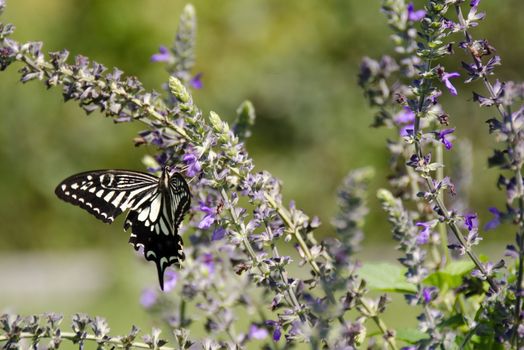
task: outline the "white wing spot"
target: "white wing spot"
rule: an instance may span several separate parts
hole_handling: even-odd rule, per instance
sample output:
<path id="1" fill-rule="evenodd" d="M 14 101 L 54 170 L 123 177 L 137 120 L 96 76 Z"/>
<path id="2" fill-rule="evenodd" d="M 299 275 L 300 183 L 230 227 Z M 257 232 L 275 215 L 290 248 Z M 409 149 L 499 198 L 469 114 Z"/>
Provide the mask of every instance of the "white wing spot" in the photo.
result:
<path id="1" fill-rule="evenodd" d="M 87 180 L 91 180 L 94 178 L 90 175 L 88 175 L 87 178 Z"/>
<path id="2" fill-rule="evenodd" d="M 77 199 L 77 195 L 73 194 L 72 193 L 72 197 L 73 199 Z"/>
<path id="3" fill-rule="evenodd" d="M 64 183 L 61 187 L 62 191 L 64 191 L 67 187 Z"/>
<path id="4" fill-rule="evenodd" d="M 83 203 L 84 201 L 84 199 L 82 198 L 77 199 L 79 200 L 79 202 Z"/>
<path id="5" fill-rule="evenodd" d="M 149 214 L 150 209 L 151 208 L 147 207 L 142 210 L 141 211 L 138 216 L 137 219 L 142 222 L 146 220 Z"/>
<path id="6" fill-rule="evenodd" d="M 169 230 L 168 229 L 165 223 L 163 218 L 161 218 L 160 221 L 160 228 L 161 232 L 167 235 L 168 235 Z"/>
<path id="7" fill-rule="evenodd" d="M 93 187 L 89 189 L 90 194 L 91 193 L 94 193 L 96 191 L 96 187 Z"/>
<path id="8" fill-rule="evenodd" d="M 115 206 L 116 207 L 120 206 L 119 205 L 126 193 L 124 192 L 120 192 L 116 198 L 115 198 L 111 204 Z"/>
<path id="9" fill-rule="evenodd" d="M 150 210 L 149 219 L 153 222 L 155 222 L 157 220 L 161 207 L 162 201 L 162 197 L 159 193 L 153 201 L 150 206 L 151 209 Z"/>
<path id="10" fill-rule="evenodd" d="M 105 190 L 100 189 L 102 190 L 99 190 L 96 194 L 97 197 L 101 197 L 103 195 L 104 191 Z"/>
<path id="11" fill-rule="evenodd" d="M 105 201 L 109 202 L 111 198 L 112 198 L 115 193 L 114 191 L 110 191 L 104 198 Z"/>
<path id="12" fill-rule="evenodd" d="M 69 196 L 70 194 L 70 192 L 68 191 L 63 192 L 65 193 L 65 195 Z"/>

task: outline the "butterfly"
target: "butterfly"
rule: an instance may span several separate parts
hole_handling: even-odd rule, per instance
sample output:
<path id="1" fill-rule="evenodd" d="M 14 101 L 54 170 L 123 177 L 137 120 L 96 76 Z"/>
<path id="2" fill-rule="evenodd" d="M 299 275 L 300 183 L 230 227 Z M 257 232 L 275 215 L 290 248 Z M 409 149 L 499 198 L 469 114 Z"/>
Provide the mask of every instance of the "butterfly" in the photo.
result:
<path id="1" fill-rule="evenodd" d="M 62 181 L 56 188 L 55 193 L 60 199 L 80 207 L 105 223 L 112 223 L 116 217 L 124 211 L 129 210 L 124 225 L 124 230 L 131 228 L 129 243 L 133 244 L 136 251 L 143 247 L 143 253 L 146 260 L 155 262 L 161 289 L 164 287 L 164 272 L 167 267 L 174 264 L 180 267 L 180 262 L 184 260 L 183 243 L 182 239 L 178 232 L 178 228 L 190 206 L 190 191 L 187 183 L 180 173 L 171 174 L 166 166 L 159 177 L 147 173 L 125 170 L 98 170 L 85 172 L 73 175 Z"/>

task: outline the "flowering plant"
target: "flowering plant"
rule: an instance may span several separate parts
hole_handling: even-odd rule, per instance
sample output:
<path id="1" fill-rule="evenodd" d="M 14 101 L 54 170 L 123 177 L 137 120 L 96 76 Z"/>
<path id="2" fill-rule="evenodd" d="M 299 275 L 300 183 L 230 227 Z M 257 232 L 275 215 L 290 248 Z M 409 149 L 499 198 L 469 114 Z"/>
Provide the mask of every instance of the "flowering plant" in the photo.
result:
<path id="1" fill-rule="evenodd" d="M 500 60 L 487 40 L 474 39 L 470 31 L 484 19 L 479 0 L 429 0 L 419 9 L 403 0 L 382 0 L 382 9 L 393 32 L 396 58 L 387 55 L 378 60 L 363 58 L 359 82 L 371 107 L 377 109 L 373 126 L 391 128 L 395 137 L 387 142 L 391 157 L 390 189 L 380 189 L 377 195 L 392 226 L 393 237 L 402 255 L 399 267 L 362 264 L 353 257 L 363 237 L 362 227 L 367 210 L 366 193 L 373 171 L 367 167 L 350 172 L 339 189 L 339 212 L 332 221 L 334 236 L 320 241 L 313 235 L 320 222 L 282 198 L 281 182 L 266 171 L 257 172 L 246 148 L 256 118 L 253 105 L 246 101 L 239 106 L 235 122 L 231 126 L 212 111 L 206 116 L 194 102 L 190 90 L 203 88 L 202 74 L 193 74 L 196 23 L 194 7 L 185 6 L 172 48 L 162 47 L 151 61 L 165 63 L 169 77 L 162 94 L 146 91 L 137 79 L 78 55 L 71 64 L 66 50 L 45 55 L 39 42 L 20 43 L 11 38 L 15 26 L 0 23 L 0 68 L 4 70 L 18 63 L 23 84 L 33 80 L 43 81 L 48 88 L 61 87 L 64 99 L 76 101 L 88 114 L 98 110 L 116 123 L 139 122 L 146 128 L 135 139 L 135 145 L 154 145 L 157 154 L 144 159 L 145 166 L 153 173 L 168 165 L 188 178 L 193 199 L 190 218 L 182 228 L 190 242 L 182 268 L 167 270 L 163 294 L 154 288 L 145 289 L 139 302 L 170 331 L 169 343 L 162 339 L 158 328 L 137 341 L 138 330 L 133 326 L 127 336 L 111 336 L 105 320 L 78 314 L 72 319 L 72 333 L 61 330 L 61 316 L 54 314 L 23 316 L 8 314 L 0 316 L 0 344 L 9 349 L 28 344 L 58 349 L 64 340 L 83 345 L 95 341 L 98 348 L 205 349 L 259 347 L 279 349 L 285 343 L 288 347 L 308 342 L 312 348 L 355 349 L 365 344 L 370 348 L 451 349 L 521 347 L 524 339 L 523 311 L 524 209 L 522 113 L 523 84 L 492 80 Z M 467 199 L 461 193 L 470 177 L 460 174 L 467 173 L 468 144 L 454 142 L 455 128 L 439 99 L 445 92 L 459 99 L 458 78 L 467 76 L 465 83 L 477 83 L 486 90 L 472 95 L 478 106 L 491 108 L 499 114 L 488 121 L 490 132 L 502 146 L 488 161 L 503 172 L 497 185 L 507 193 L 505 209 L 489 208 L 494 217 L 483 229 L 495 229 L 502 220 L 515 224 L 516 242 L 507 246 L 506 256 L 514 260 L 487 260 L 473 252 L 481 240 L 478 215 L 468 209 Z M 417 329 L 399 329 L 386 325 L 382 317 L 390 298 L 384 293 L 376 297 L 370 291 L 398 293 L 419 312 Z M 461 72 L 449 72 L 441 61 L 446 56 L 454 57 L 454 45 L 470 55 Z M 445 175 L 444 153 L 458 150 L 458 176 Z M 191 335 L 192 326 L 204 325 L 207 336 L 199 340 Z M 294 256 L 283 255 L 281 246 L 291 243 L 297 252 Z M 199 312 L 188 314 L 189 306 Z M 0 0 L 0 12 L 6 5 Z"/>

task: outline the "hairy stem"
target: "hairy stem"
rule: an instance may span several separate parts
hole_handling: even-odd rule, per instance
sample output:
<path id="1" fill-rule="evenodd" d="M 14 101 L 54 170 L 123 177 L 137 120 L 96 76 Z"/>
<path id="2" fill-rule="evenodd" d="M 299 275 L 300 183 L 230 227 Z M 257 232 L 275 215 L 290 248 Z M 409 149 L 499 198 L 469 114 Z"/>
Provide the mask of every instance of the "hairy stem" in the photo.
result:
<path id="1" fill-rule="evenodd" d="M 104 344 L 109 344 L 115 348 L 128 348 L 128 345 L 123 343 L 122 340 L 117 337 L 111 337 L 103 340 Z M 32 333 L 27 332 L 23 332 L 18 335 L 18 339 L 49 339 L 53 336 L 44 334 L 39 335 Z M 78 342 L 78 337 L 76 333 L 68 332 L 60 332 L 60 338 L 68 340 L 74 343 Z M 131 342 L 131 348 L 144 349 L 152 349 L 151 345 L 141 342 Z M 88 334 L 82 339 L 93 342 L 98 342 L 102 340 L 101 338 L 90 334 Z M 160 350 L 175 350 L 175 348 L 166 346 L 162 346 L 154 348 Z M 0 336 L 0 343 L 8 341 L 10 339 L 6 336 Z"/>
<path id="2" fill-rule="evenodd" d="M 313 271 L 319 275 L 321 279 L 323 288 L 330 303 L 335 304 L 337 303 L 336 299 L 331 290 L 325 284 L 326 277 L 323 271 L 319 267 L 315 260 L 308 246 L 304 240 L 298 228 L 294 225 L 286 208 L 277 204 L 271 196 L 265 193 L 265 198 L 269 203 L 277 212 L 284 222 L 293 236 L 297 241 Z M 372 316 L 371 318 L 384 336 L 386 337 L 386 340 L 391 349 L 396 350 L 397 348 L 395 342 L 389 335 L 388 329 L 384 321 L 378 316 Z M 366 313 L 371 314 L 370 308 L 359 298 L 358 304 L 364 309 Z M 346 322 L 342 316 L 338 316 L 338 320 L 342 325 L 346 326 Z"/>
<path id="3" fill-rule="evenodd" d="M 517 347 L 520 347 L 520 340 L 516 335 L 522 311 L 523 303 L 522 299 L 524 270 L 524 187 L 522 175 L 522 163 L 514 165 L 514 169 L 518 195 L 518 205 L 519 209 L 517 238 L 519 254 L 517 278 L 516 290 L 515 327 L 513 333 L 513 339 L 517 339 Z M 511 110 L 505 110 L 503 106 L 498 101 L 493 86 L 485 74 L 482 78 L 483 83 L 490 96 L 495 102 L 495 106 L 500 115 L 504 119 L 508 119 L 512 130 L 515 128 Z M 465 22 L 460 5 L 455 5 L 456 14 L 460 22 L 464 29 L 463 33 L 466 41 L 470 41 L 471 37 L 466 29 Z M 478 65 L 478 61 L 472 52 L 470 52 L 473 61 Z M 511 144 L 513 140 L 508 140 L 511 148 L 517 145 Z"/>

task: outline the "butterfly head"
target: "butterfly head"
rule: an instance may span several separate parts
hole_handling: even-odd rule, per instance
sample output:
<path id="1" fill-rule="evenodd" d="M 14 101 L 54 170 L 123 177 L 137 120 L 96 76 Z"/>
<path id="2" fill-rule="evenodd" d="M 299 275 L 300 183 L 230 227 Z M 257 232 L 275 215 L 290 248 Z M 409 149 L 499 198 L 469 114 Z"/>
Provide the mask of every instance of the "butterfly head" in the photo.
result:
<path id="1" fill-rule="evenodd" d="M 162 188 L 166 189 L 169 187 L 169 183 L 171 176 L 171 170 L 169 166 L 165 166 L 162 171 L 162 173 L 159 179 L 159 186 Z"/>

